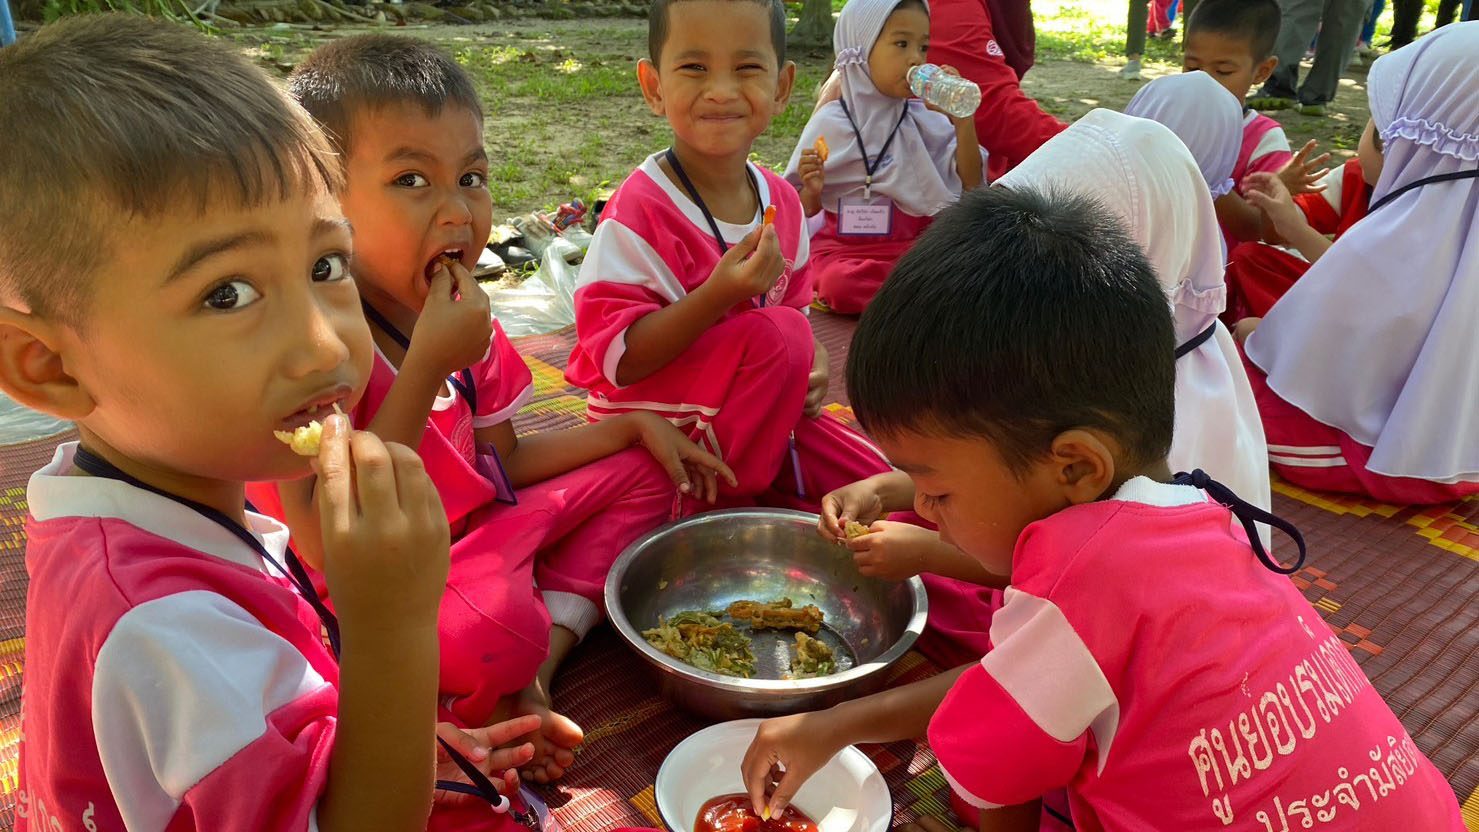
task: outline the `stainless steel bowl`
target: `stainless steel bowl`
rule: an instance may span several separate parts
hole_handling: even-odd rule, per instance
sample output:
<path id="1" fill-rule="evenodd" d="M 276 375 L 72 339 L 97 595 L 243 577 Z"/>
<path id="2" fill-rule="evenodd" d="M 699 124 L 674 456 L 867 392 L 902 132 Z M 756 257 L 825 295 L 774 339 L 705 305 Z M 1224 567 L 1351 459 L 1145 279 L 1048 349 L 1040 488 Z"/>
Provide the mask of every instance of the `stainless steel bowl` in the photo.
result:
<path id="1" fill-rule="evenodd" d="M 669 524 L 635 541 L 619 557 L 608 576 L 604 595 L 610 620 L 622 639 L 655 670 L 663 696 L 683 707 L 716 720 L 775 715 L 822 708 L 881 689 L 890 667 L 909 650 L 924 629 L 927 612 L 926 592 L 918 577 L 900 584 L 860 576 L 848 551 L 825 541 L 816 534 L 817 515 L 778 509 L 741 509 L 705 513 Z M 815 603 L 825 614 L 825 628 L 819 637 L 833 645 L 839 659 L 839 672 L 823 677 L 794 680 L 780 678 L 789 661 L 790 633 L 755 633 L 756 678 L 745 679 L 710 673 L 671 657 L 647 643 L 641 632 L 659 625 L 659 619 L 686 610 L 722 610 L 735 600 L 771 601 L 788 597 L 798 606 Z"/>

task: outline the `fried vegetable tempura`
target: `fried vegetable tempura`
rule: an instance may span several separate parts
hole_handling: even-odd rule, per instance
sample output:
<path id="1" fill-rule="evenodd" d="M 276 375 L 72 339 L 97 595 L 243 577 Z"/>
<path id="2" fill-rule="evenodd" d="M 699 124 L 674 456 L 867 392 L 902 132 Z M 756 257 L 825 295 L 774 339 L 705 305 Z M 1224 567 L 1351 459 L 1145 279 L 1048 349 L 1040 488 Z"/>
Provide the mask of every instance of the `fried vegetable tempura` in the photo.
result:
<path id="1" fill-rule="evenodd" d="M 870 533 L 869 527 L 855 521 L 849 520 L 844 527 L 844 532 L 847 539 L 854 539 Z"/>
<path id="2" fill-rule="evenodd" d="M 684 611 L 659 621 L 659 626 L 643 632 L 644 638 L 652 645 L 666 654 L 699 668 L 722 675 L 751 678 L 755 671 L 755 659 L 749 639 L 729 624 L 708 613 L 696 611 Z"/>
<path id="3" fill-rule="evenodd" d="M 784 598 L 771 603 L 743 600 L 732 603 L 727 610 L 727 614 L 737 621 L 748 623 L 754 629 L 785 629 L 802 630 L 812 634 L 818 632 L 824 622 L 824 614 L 815 604 L 795 609 L 790 598 Z"/>
<path id="4" fill-rule="evenodd" d="M 809 636 L 805 632 L 796 631 L 795 636 L 795 654 L 790 663 L 791 678 L 808 678 L 829 675 L 836 671 L 835 657 L 831 648 L 825 643 Z"/>
<path id="5" fill-rule="evenodd" d="M 819 136 L 814 144 L 814 148 L 821 162 L 825 163 L 828 159 L 829 155 L 829 148 L 824 136 Z"/>

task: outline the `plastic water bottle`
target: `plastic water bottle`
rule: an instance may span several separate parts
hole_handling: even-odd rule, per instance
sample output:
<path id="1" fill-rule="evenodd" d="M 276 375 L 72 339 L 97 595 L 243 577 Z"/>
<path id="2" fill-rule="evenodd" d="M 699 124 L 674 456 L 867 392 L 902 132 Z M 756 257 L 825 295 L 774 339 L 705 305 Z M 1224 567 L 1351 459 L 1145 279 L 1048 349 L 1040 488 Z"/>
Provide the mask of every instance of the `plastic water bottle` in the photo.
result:
<path id="1" fill-rule="evenodd" d="M 932 64 L 923 64 L 910 69 L 907 77 L 911 91 L 926 102 L 957 118 L 965 118 L 974 114 L 981 103 L 981 92 L 976 84 L 966 79 L 942 71 L 939 66 Z"/>

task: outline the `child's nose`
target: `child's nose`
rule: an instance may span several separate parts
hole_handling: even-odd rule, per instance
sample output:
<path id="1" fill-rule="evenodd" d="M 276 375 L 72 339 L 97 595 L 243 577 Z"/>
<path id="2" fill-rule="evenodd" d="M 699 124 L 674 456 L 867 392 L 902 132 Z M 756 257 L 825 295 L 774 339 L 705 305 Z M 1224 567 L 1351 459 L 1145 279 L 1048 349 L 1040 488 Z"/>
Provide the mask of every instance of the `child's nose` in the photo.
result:
<path id="1" fill-rule="evenodd" d="M 731 75 L 716 73 L 705 89 L 705 96 L 712 101 L 722 102 L 732 100 L 738 96 L 740 85 L 738 79 Z"/>
<path id="2" fill-rule="evenodd" d="M 288 346 L 289 375 L 298 378 L 331 372 L 349 360 L 351 354 L 346 340 L 355 334 L 349 331 L 357 325 L 366 328 L 364 335 L 368 335 L 367 325 L 361 315 L 349 315 L 312 296 L 312 291 L 298 324 L 289 329 L 297 335 Z M 358 313 L 357 304 L 354 312 Z"/>
<path id="3" fill-rule="evenodd" d="M 438 220 L 441 225 L 462 225 L 471 224 L 473 217 L 473 213 L 467 198 L 460 194 L 454 194 L 444 200 L 438 213 Z"/>

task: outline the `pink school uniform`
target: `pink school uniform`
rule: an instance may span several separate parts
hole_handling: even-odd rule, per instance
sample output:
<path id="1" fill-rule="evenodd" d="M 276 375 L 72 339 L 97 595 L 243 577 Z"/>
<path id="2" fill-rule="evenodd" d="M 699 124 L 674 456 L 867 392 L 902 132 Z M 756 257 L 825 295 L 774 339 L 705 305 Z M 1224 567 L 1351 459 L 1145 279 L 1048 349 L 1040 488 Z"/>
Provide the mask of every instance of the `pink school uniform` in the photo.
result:
<path id="1" fill-rule="evenodd" d="M 869 71 L 869 56 L 885 24 L 900 0 L 853 0 L 843 7 L 834 31 L 835 66 L 842 76 L 840 98 L 820 106 L 806 125 L 788 165 L 785 178 L 798 187 L 800 154 L 824 138 L 831 152 L 824 166 L 823 213 L 812 220 L 820 226 L 812 241 L 812 270 L 819 296 L 834 312 L 860 314 L 880 289 L 894 265 L 932 221 L 934 215 L 958 199 L 963 187 L 956 168 L 956 130 L 948 117 L 930 110 L 918 99 L 902 100 L 879 92 Z M 868 202 L 886 208 L 887 222 L 880 228 L 854 222 L 856 207 Z"/>
<path id="2" fill-rule="evenodd" d="M 304 830 L 312 827 L 336 735 L 338 666 L 320 636 L 321 622 L 288 581 L 241 539 L 182 504 L 128 484 L 104 478 L 70 476 L 76 444 L 68 444 L 31 480 L 29 488 L 26 690 L 23 698 L 17 829 L 243 830 Z M 281 563 L 289 533 L 271 518 L 249 513 L 247 527 Z M 483 823 L 501 823 L 483 808 Z"/>
<path id="3" fill-rule="evenodd" d="M 628 543 L 670 518 L 676 490 L 662 468 L 642 448 L 628 450 L 515 492 L 516 504 L 499 501 L 497 463 L 480 458 L 473 431 L 509 420 L 532 395 L 532 374 L 496 321 L 489 353 L 468 371 L 475 388 L 477 411 L 453 384 L 436 401 L 418 452 L 442 498 L 452 532 L 451 567 L 439 618 L 443 718 L 464 725 L 484 725 L 500 699 L 529 685 L 547 654 L 551 623 L 565 626 L 581 637 L 599 621 L 606 572 Z M 368 426 L 391 388 L 397 372 L 377 350 L 369 386 L 350 416 L 355 425 Z M 272 484 L 252 484 L 248 495 L 260 510 L 281 517 L 281 503 Z M 324 593 L 321 575 L 314 578 Z"/>
<path id="4" fill-rule="evenodd" d="M 992 623 L 990 652 L 958 680 L 931 722 L 928 739 L 950 783 L 967 803 L 984 808 L 1026 802 L 1065 786 L 1077 830 L 1222 829 L 1290 830 L 1321 821 L 1323 828 L 1372 832 L 1402 829 L 1460 832 L 1464 829 L 1454 792 L 1420 751 L 1348 653 L 1290 581 L 1260 564 L 1230 511 L 1191 486 L 1158 483 L 1143 477 L 1129 480 L 1111 500 L 1075 506 L 1029 526 L 1019 539 L 1013 559 L 1013 584 Z"/>
<path id="5" fill-rule="evenodd" d="M 823 493 L 889 468 L 873 444 L 825 413 L 815 420 L 803 416 L 803 405 L 814 354 L 814 337 L 805 311 L 812 300 L 806 220 L 796 190 L 776 175 L 750 164 L 761 204 L 776 207 L 774 224 L 787 268 L 768 294 L 738 304 L 670 364 L 638 383 L 620 387 L 616 382 L 617 367 L 626 348 L 625 333 L 639 318 L 681 299 L 707 279 L 722 254 L 702 210 L 667 177 L 653 155 L 626 179 L 608 204 L 582 269 L 575 301 L 578 340 L 565 373 L 569 382 L 588 390 L 588 414 L 592 421 L 635 410 L 654 411 L 685 431 L 696 442 L 729 464 L 739 481 L 737 490 L 720 484 L 725 497 L 753 498 L 770 490 L 777 501 L 815 508 Z M 750 225 L 716 224 L 728 245 L 740 242 L 760 221 L 758 214 Z"/>

